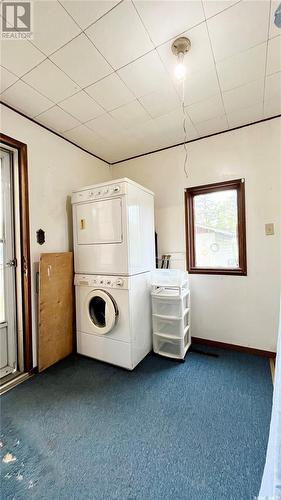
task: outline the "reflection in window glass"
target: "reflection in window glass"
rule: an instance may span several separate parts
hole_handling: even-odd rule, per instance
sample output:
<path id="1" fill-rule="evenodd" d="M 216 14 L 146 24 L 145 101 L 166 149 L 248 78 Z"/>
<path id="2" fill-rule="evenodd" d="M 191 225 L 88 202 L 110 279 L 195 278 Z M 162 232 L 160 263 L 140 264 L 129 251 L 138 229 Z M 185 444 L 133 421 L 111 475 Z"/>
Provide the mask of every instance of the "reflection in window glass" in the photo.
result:
<path id="1" fill-rule="evenodd" d="M 206 268 L 239 268 L 238 234 L 237 227 L 238 222 L 237 205 L 237 190 L 223 190 L 201 195 L 194 196 L 194 224 L 195 246 L 195 261 L 197 267 Z"/>

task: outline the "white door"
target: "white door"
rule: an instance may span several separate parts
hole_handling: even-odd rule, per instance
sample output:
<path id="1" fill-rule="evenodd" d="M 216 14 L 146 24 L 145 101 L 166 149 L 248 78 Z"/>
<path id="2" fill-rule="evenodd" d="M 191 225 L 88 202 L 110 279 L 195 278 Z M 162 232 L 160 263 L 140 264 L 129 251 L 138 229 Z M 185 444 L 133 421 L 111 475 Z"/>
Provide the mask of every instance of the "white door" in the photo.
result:
<path id="1" fill-rule="evenodd" d="M 113 198 L 115 199 L 91 202 L 79 205 L 76 206 L 77 241 L 80 246 L 82 244 L 87 245 L 99 244 L 118 243 L 122 243 L 122 202 L 121 198 Z"/>
<path id="2" fill-rule="evenodd" d="M 1 157 L 0 190 L 0 349 L 1 353 L 0 378 L 1 378 L 17 370 L 17 352 L 16 329 L 16 268 L 13 207 L 13 182 L 12 159 L 10 153 L 0 149 Z"/>

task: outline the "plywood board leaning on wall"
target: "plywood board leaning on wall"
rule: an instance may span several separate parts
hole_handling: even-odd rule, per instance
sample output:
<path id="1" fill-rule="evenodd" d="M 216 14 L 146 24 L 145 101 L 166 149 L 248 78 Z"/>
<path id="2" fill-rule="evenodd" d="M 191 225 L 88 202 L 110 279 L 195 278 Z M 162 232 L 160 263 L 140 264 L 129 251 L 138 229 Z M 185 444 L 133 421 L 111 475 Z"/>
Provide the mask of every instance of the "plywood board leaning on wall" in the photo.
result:
<path id="1" fill-rule="evenodd" d="M 51 253 L 41 254 L 39 266 L 39 299 L 38 303 L 39 307 L 38 348 L 38 368 L 40 372 L 70 354 L 73 350 L 74 342 L 74 300 L 73 277 L 73 255 L 70 251 L 65 253 Z"/>

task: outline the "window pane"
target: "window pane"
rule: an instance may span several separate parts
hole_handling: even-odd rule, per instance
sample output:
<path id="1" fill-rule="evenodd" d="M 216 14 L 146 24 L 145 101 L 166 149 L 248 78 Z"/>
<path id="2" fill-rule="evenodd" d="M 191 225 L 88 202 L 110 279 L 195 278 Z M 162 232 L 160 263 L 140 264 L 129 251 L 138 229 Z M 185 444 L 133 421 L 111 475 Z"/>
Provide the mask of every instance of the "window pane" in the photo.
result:
<path id="1" fill-rule="evenodd" d="M 198 195 L 194 196 L 194 219 L 195 253 L 195 259 L 196 267 L 207 268 L 239 268 L 237 218 L 237 190 L 224 190 L 202 195 Z"/>

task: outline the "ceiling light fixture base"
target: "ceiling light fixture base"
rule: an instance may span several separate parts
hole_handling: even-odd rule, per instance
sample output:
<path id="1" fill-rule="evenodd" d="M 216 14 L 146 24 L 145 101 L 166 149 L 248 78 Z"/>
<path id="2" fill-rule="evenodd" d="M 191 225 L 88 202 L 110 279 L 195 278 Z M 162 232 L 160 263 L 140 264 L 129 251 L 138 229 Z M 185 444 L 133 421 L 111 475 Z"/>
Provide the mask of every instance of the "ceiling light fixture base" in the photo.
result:
<path id="1" fill-rule="evenodd" d="M 172 52 L 175 56 L 184 55 L 189 51 L 191 47 L 191 43 L 189 39 L 186 37 L 180 37 L 173 41 L 171 48 Z"/>

